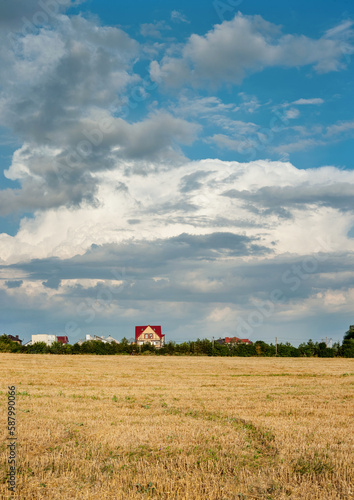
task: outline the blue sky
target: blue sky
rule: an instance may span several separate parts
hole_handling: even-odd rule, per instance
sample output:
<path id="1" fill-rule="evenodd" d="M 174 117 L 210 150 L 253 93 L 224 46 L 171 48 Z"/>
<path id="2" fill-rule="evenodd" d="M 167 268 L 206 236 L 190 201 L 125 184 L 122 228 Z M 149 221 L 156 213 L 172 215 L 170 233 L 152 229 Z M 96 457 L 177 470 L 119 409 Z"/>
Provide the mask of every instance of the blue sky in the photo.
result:
<path id="1" fill-rule="evenodd" d="M 191 338 L 233 335 L 271 341 L 274 337 L 297 344 L 310 338 L 339 340 L 352 321 L 354 236 L 352 147 L 354 131 L 353 100 L 353 6 L 349 1 L 297 2 L 221 0 L 208 2 L 61 0 L 17 0 L 0 5 L 0 302 L 2 310 L 0 330 L 27 338 L 34 333 L 68 334 L 73 343 L 87 333 L 132 337 L 135 324 L 161 324 L 168 338 L 179 341 Z"/>

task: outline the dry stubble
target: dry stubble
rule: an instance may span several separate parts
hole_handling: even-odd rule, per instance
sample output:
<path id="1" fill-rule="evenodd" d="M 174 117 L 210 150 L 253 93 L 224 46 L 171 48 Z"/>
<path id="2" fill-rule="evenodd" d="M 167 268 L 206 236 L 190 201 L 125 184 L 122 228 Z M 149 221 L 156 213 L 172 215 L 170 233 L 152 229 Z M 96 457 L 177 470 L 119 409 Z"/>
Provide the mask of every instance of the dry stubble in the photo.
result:
<path id="1" fill-rule="evenodd" d="M 347 499 L 352 498 L 353 490 L 350 478 L 352 449 L 352 417 L 353 361 L 343 359 L 235 358 L 128 356 L 69 356 L 1 354 L 1 409 L 4 443 L 7 437 L 6 424 L 7 384 L 15 384 L 17 389 L 17 499 L 137 499 L 142 498 L 179 499 Z M 1 451 L 1 498 L 8 498 L 6 480 L 7 468 L 7 453 L 4 444 Z"/>

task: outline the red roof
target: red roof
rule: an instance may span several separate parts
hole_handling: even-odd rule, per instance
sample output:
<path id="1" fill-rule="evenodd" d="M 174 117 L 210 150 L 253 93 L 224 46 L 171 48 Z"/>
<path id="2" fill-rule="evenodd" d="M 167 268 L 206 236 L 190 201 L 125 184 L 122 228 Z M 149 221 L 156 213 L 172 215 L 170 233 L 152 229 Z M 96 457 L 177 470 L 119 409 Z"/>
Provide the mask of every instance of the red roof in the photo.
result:
<path id="1" fill-rule="evenodd" d="M 68 337 L 66 336 L 57 336 L 57 342 L 62 342 L 60 343 L 67 344 L 68 342 Z"/>
<path id="2" fill-rule="evenodd" d="M 160 339 L 164 337 L 164 336 L 161 332 L 161 326 L 145 325 L 147 326 L 136 326 L 135 329 L 135 339 L 137 340 L 139 336 L 143 333 L 146 328 L 150 327 L 160 338 Z"/>
<path id="3" fill-rule="evenodd" d="M 231 337 L 233 338 L 227 337 L 225 337 L 225 343 L 235 343 L 240 341 L 242 339 L 240 339 L 236 337 Z"/>
<path id="4" fill-rule="evenodd" d="M 252 344 L 252 342 L 247 339 L 242 339 L 235 337 L 231 338 L 227 337 L 225 337 L 225 343 L 237 343 Z"/>

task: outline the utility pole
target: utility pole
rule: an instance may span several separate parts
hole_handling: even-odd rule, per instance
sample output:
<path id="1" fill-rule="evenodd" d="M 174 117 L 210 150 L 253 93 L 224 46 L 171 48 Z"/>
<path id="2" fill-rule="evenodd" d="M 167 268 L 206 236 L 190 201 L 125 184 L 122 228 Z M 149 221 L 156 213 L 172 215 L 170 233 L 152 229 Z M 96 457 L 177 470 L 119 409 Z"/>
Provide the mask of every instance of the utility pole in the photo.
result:
<path id="1" fill-rule="evenodd" d="M 275 354 L 277 357 L 277 337 L 275 337 L 275 348 L 276 352 Z"/>
<path id="2" fill-rule="evenodd" d="M 212 338 L 212 348 L 214 351 L 214 335 Z"/>
<path id="3" fill-rule="evenodd" d="M 327 336 L 326 339 L 326 349 L 328 347 L 327 340 Z"/>

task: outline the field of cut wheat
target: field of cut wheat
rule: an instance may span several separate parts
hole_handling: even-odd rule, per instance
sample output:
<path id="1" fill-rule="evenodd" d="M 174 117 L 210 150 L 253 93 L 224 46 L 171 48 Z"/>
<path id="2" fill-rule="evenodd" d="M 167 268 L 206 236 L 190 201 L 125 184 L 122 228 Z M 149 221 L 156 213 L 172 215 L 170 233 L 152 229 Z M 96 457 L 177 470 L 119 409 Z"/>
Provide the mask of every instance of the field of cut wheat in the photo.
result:
<path id="1" fill-rule="evenodd" d="M 16 468 L 16 492 L 12 498 L 25 499 L 207 499 L 353 499 L 352 475 L 353 429 L 353 361 L 349 359 L 228 358 L 135 356 L 69 356 L 0 354 L 2 443 L 1 454 L 1 498 L 9 498 L 7 479 L 8 470 L 7 385 L 16 385 Z"/>

